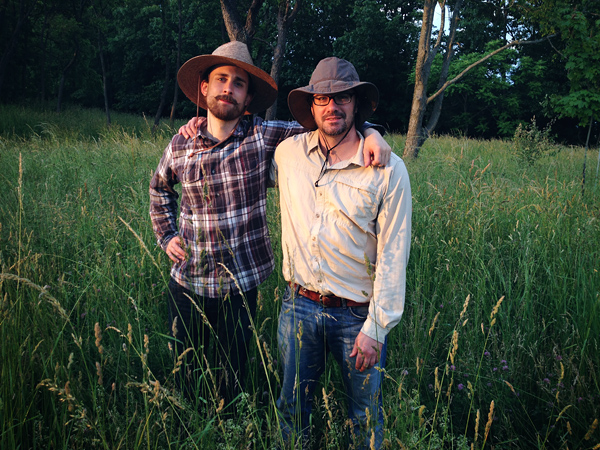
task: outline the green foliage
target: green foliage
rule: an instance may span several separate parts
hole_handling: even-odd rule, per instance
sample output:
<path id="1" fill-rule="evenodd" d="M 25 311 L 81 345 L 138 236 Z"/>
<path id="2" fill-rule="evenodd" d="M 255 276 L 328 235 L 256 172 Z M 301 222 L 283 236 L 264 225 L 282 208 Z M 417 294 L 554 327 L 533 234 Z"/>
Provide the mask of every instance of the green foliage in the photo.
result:
<path id="1" fill-rule="evenodd" d="M 106 84 L 109 108 L 113 111 L 155 116 L 166 79 L 169 104 L 162 111 L 166 115 L 175 92 L 180 3 L 181 7 L 181 63 L 194 56 L 209 53 L 228 39 L 218 1 L 200 2 L 193 0 L 143 1 L 95 0 L 91 2 L 66 2 L 58 0 L 5 0 L 0 7 L 0 103 L 39 104 L 55 109 L 60 83 L 64 73 L 63 104 L 71 103 L 84 107 L 104 107 L 104 88 Z M 290 30 L 279 86 L 278 119 L 292 119 L 285 101 L 290 90 L 306 84 L 319 59 L 333 55 L 347 58 L 355 64 L 361 77 L 376 84 L 381 92 L 379 107 L 373 119 L 394 131 L 406 132 L 412 100 L 410 73 L 415 64 L 423 3 L 415 0 L 318 0 L 303 3 Z M 587 81 L 599 78 L 594 73 L 598 53 L 596 40 L 582 39 L 586 31 L 597 32 L 580 22 L 573 28 L 572 53 L 554 38 L 553 45 L 564 54 L 560 58 L 549 43 L 518 48 L 472 73 L 446 94 L 442 113 L 435 131 L 442 134 L 510 138 L 519 122 L 527 122 L 535 115 L 541 124 L 553 119 L 554 111 L 541 106 L 547 94 L 555 94 L 552 105 L 568 116 L 598 107 L 597 90 L 584 86 L 589 94 L 569 98 L 567 72 L 577 82 L 576 74 L 584 70 Z M 523 11 L 513 5 L 533 4 L 541 15 L 553 18 L 567 0 L 544 2 L 490 0 L 485 2 L 468 0 L 463 3 L 455 48 L 455 64 L 452 73 L 488 50 L 490 44 L 509 39 L 537 39 L 542 28 L 541 22 L 524 22 Z M 251 50 L 256 65 L 269 72 L 277 35 L 276 18 L 281 1 L 265 0 L 260 8 Z M 563 119 L 553 125 L 559 140 L 578 144 L 582 138 L 573 131 L 571 120 Z M 195 105 L 179 92 L 175 116 L 186 119 L 196 114 Z M 588 0 L 578 9 L 588 22 L 593 18 L 593 2 Z M 236 2 L 242 23 L 251 1 L 240 0 Z M 104 81 L 100 59 L 100 48 L 106 69 Z"/>
<path id="2" fill-rule="evenodd" d="M 202 394 L 194 405 L 181 399 L 173 384 L 177 361 L 170 352 L 165 291 L 171 264 L 156 246 L 148 215 L 148 182 L 171 133 L 167 130 L 153 136 L 143 118 L 116 116 L 114 128 L 102 130 L 103 114 L 79 109 L 59 115 L 2 107 L 0 118 L 25 133 L 2 132 L 0 139 L 0 178 L 6 188 L 0 207 L 0 447 L 90 449 L 273 448 L 280 442 L 275 405 L 281 376 L 277 361 L 277 319 L 284 282 L 279 268 L 260 289 L 247 395 L 237 399 L 238 419 L 224 417 L 207 367 L 202 375 Z M 543 158 L 529 168 L 513 158 L 510 142 L 445 138 L 430 138 L 421 157 L 408 165 L 413 193 L 413 231 L 405 310 L 401 324 L 390 333 L 384 385 L 385 437 L 390 448 L 485 448 L 590 449 L 600 444 L 594 420 L 600 417 L 600 296 L 600 281 L 597 262 L 600 257 L 600 188 L 590 189 L 582 199 L 577 179 L 583 151 L 576 148 L 562 151 L 558 158 Z M 329 362 L 312 420 L 317 434 L 313 448 L 352 449 L 347 425 L 342 384 L 337 365 Z M 269 193 L 268 219 L 277 254 L 281 255 L 277 190 Z M 403 136 L 390 135 L 394 149 L 402 149 Z"/>
<path id="3" fill-rule="evenodd" d="M 537 161 L 544 156 L 551 154 L 556 148 L 551 132 L 551 124 L 547 125 L 544 129 L 540 130 L 537 125 L 536 121 L 534 117 L 529 125 L 524 125 L 520 122 L 513 137 L 513 147 L 515 154 L 519 160 L 531 166 Z"/>
<path id="4" fill-rule="evenodd" d="M 578 119 L 581 125 L 589 123 L 590 117 L 597 120 L 600 116 L 600 21 L 597 16 L 600 5 L 599 0 L 550 0 L 538 5 L 530 5 L 526 1 L 524 7 L 532 20 L 540 25 L 542 32 L 547 35 L 556 34 L 559 42 L 555 45 L 565 65 L 570 83 L 570 91 L 568 95 L 551 97 L 551 104 L 561 115 Z"/>
<path id="5" fill-rule="evenodd" d="M 447 93 L 448 101 L 454 99 L 463 103 L 462 111 L 457 111 L 453 114 L 449 114 L 448 120 L 453 128 L 466 134 L 473 133 L 480 136 L 491 136 L 508 137 L 512 134 L 519 120 L 513 112 L 519 110 L 519 100 L 516 94 L 511 76 L 518 60 L 518 52 L 512 48 L 500 53 L 483 64 L 475 68 L 460 82 L 448 88 Z M 479 59 L 504 44 L 500 41 L 493 41 L 488 43 L 482 53 L 475 52 L 463 55 L 457 57 L 451 67 L 449 79 L 453 78 Z M 441 61 L 438 61 L 436 70 L 440 71 Z"/>

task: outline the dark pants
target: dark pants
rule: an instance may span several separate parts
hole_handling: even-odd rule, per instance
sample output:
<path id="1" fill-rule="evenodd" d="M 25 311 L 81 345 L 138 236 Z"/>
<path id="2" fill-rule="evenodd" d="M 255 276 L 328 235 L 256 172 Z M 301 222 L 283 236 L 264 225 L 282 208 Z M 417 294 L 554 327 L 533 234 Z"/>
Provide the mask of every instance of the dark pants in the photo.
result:
<path id="1" fill-rule="evenodd" d="M 251 318 L 255 318 L 257 299 L 257 289 L 255 288 L 241 295 L 227 296 L 220 298 L 204 298 L 185 288 L 172 279 L 169 283 L 169 321 L 171 325 L 171 333 L 175 340 L 175 358 L 179 368 L 176 374 L 176 382 L 179 388 L 192 403 L 196 403 L 200 399 L 216 401 L 217 407 L 222 399 L 226 407 L 243 391 L 250 343 L 252 339 Z"/>

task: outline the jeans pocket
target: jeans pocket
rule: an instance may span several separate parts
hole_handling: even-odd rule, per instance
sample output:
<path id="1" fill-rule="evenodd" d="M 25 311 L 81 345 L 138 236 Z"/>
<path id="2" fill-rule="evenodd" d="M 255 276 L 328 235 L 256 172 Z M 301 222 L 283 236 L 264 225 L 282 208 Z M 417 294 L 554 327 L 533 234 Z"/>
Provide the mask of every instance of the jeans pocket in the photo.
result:
<path id="1" fill-rule="evenodd" d="M 369 307 L 367 306 L 362 306 L 358 307 L 354 306 L 356 307 L 350 307 L 348 308 L 351 315 L 357 319 L 366 320 L 368 316 Z"/>
<path id="2" fill-rule="evenodd" d="M 293 292 L 290 286 L 288 285 L 287 285 L 282 298 L 282 302 L 284 303 L 288 303 L 292 301 L 292 294 Z"/>

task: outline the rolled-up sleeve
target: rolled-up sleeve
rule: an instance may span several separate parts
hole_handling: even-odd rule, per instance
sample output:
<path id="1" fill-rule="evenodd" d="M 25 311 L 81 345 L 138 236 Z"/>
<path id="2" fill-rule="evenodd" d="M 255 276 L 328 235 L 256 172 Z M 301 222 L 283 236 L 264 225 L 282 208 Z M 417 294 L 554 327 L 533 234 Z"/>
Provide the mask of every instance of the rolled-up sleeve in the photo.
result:
<path id="1" fill-rule="evenodd" d="M 380 342 L 384 342 L 385 338 L 392 328 L 400 322 L 404 310 L 406 287 L 406 270 L 409 258 L 411 237 L 412 198 L 409 177 L 403 161 L 399 159 L 393 166 L 391 173 L 387 191 L 384 196 L 376 223 L 377 243 L 377 256 L 373 294 L 369 308 L 369 315 L 361 331 L 368 336 Z"/>
<path id="2" fill-rule="evenodd" d="M 154 232 L 158 243 L 164 250 L 172 238 L 178 235 L 177 219 L 177 215 L 178 208 L 177 203 L 179 195 L 173 188 L 179 181 L 176 173 L 173 169 L 173 141 L 172 141 L 165 150 L 156 170 L 150 182 L 150 215 Z"/>

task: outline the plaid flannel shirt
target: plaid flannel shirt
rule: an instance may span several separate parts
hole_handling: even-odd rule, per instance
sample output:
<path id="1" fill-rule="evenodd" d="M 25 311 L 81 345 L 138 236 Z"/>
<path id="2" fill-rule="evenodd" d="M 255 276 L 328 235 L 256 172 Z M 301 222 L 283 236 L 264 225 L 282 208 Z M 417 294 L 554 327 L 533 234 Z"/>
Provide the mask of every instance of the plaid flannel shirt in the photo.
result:
<path id="1" fill-rule="evenodd" d="M 181 236 L 187 255 L 185 262 L 172 264 L 171 275 L 179 284 L 203 296 L 215 298 L 247 291 L 258 286 L 273 271 L 274 261 L 266 220 L 266 194 L 269 172 L 276 146 L 287 137 L 307 131 L 295 122 L 265 121 L 258 117 L 252 121 L 242 120 L 230 138 L 219 145 L 205 135 L 206 119 L 201 122 L 199 135 L 194 139 L 176 135 L 165 150 L 150 184 L 150 216 L 158 243 L 164 250 L 172 237 Z M 179 196 L 173 187 L 181 182 L 181 197 L 178 229 L 177 222 L 177 203 Z"/>

